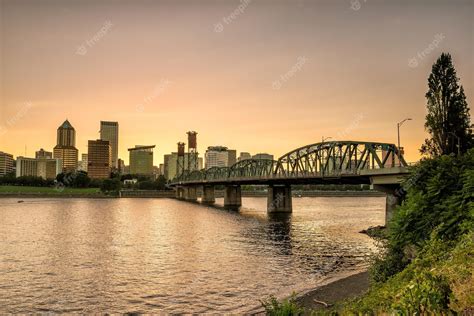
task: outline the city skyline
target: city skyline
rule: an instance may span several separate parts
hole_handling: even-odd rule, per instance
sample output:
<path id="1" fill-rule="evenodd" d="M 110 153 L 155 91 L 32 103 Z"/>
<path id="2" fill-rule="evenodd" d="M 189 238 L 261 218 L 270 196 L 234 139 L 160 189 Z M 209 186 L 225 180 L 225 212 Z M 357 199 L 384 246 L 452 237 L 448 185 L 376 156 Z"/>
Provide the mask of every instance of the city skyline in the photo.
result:
<path id="1" fill-rule="evenodd" d="M 247 152 L 268 152 L 278 157 L 298 146 L 319 141 L 322 136 L 338 140 L 352 140 L 397 143 L 396 123 L 407 117 L 413 118 L 401 128 L 401 141 L 408 162 L 420 159 L 418 150 L 427 135 L 424 129 L 426 81 L 433 63 L 444 50 L 451 53 L 469 104 L 473 99 L 473 78 L 471 1 L 460 1 L 454 6 L 435 1 L 407 4 L 402 7 L 388 3 L 361 3 L 360 9 L 352 8 L 350 1 L 325 3 L 322 7 L 308 1 L 301 1 L 296 4 L 278 3 L 268 14 L 266 1 L 250 2 L 239 15 L 231 15 L 241 2 L 208 2 L 201 4 L 199 14 L 193 5 L 138 1 L 130 14 L 126 1 L 114 1 L 114 5 L 88 3 L 80 6 L 69 3 L 51 1 L 47 3 L 2 1 L 3 34 L 2 85 L 0 113 L 0 139 L 2 149 L 16 156 L 23 155 L 26 147 L 30 157 L 41 147 L 51 151 L 54 146 L 54 126 L 68 117 L 77 131 L 77 147 L 80 153 L 87 153 L 87 140 L 99 138 L 98 121 L 120 121 L 120 157 L 128 163 L 127 148 L 136 144 L 157 144 L 154 166 L 163 161 L 163 155 L 175 151 L 177 141 L 187 141 L 183 131 L 196 130 L 200 133 L 198 150 L 202 155 L 208 146 L 221 145 Z M 57 24 L 68 30 L 68 37 L 61 37 Z M 173 32 L 159 33 L 162 27 Z"/>

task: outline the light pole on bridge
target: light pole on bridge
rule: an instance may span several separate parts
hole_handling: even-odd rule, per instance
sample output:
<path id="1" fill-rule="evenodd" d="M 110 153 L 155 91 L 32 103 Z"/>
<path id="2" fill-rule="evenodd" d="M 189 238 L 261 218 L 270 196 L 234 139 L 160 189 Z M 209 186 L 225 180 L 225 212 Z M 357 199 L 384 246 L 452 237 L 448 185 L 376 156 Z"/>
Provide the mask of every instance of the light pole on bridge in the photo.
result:
<path id="1" fill-rule="evenodd" d="M 401 166 L 401 162 L 400 155 L 401 157 L 400 146 L 400 128 L 405 121 L 409 121 L 413 119 L 410 118 L 406 118 L 401 121 L 397 123 L 397 127 L 398 145 L 398 152 L 399 166 Z"/>

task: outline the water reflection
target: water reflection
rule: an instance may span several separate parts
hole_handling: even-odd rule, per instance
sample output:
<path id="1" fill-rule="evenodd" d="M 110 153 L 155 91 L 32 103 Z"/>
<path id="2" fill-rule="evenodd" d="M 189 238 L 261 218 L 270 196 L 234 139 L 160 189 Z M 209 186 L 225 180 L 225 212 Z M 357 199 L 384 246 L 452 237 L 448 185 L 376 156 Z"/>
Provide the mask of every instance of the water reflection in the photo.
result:
<path id="1" fill-rule="evenodd" d="M 258 300 L 272 294 L 284 294 L 317 283 L 322 276 L 344 270 L 365 266 L 367 254 L 374 250 L 373 241 L 357 232 L 367 226 L 383 224 L 383 199 L 375 198 L 349 199 L 295 199 L 293 214 L 267 214 L 265 198 L 244 198 L 242 208 L 239 212 L 224 210 L 220 199 L 215 207 L 168 199 L 54 200 L 49 201 L 32 199 L 18 205 L 15 200 L 3 199 L 0 209 L 0 299 L 0 313 L 70 312 L 107 312 L 180 313 L 184 312 L 207 313 L 237 313 L 247 311 L 249 306 L 258 305 Z"/>

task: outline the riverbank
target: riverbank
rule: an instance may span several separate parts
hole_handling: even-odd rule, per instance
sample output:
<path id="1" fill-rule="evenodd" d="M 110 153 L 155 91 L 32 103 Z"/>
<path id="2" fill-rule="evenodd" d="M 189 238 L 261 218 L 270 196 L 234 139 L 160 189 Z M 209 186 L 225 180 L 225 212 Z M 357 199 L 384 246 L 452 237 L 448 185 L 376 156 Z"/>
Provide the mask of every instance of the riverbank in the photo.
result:
<path id="1" fill-rule="evenodd" d="M 330 308 L 336 303 L 362 295 L 369 289 L 369 275 L 367 271 L 363 271 L 335 280 L 329 280 L 324 284 L 316 288 L 305 293 L 300 294 L 296 299 L 297 303 L 306 309 L 317 310 L 326 310 Z"/>
<path id="2" fill-rule="evenodd" d="M 99 188 L 82 188 L 50 187 L 13 186 L 12 186 L 0 186 L 0 198 L 48 198 L 52 197 L 71 198 L 116 198 L 116 196 L 107 195 L 101 192 Z M 376 191 L 369 191 L 293 191 L 293 197 L 371 197 L 384 196 L 384 193 Z M 164 191 L 146 190 L 122 190 L 120 196 L 124 198 L 171 198 L 175 197 L 175 192 L 171 190 Z M 250 191 L 242 190 L 242 197 L 267 197 L 267 191 Z M 215 198 L 224 198 L 224 190 L 215 190 Z M 199 189 L 196 196 L 201 197 L 202 193 Z"/>
<path id="3" fill-rule="evenodd" d="M 335 304 L 364 294 L 369 289 L 369 273 L 365 270 L 361 269 L 359 270 L 347 271 L 336 274 L 338 275 L 329 276 L 321 280 L 316 287 L 296 293 L 294 298 L 299 307 L 303 307 L 308 314 L 312 311 L 329 311 Z M 261 305 L 250 309 L 246 314 L 255 315 L 265 315 L 265 309 Z M 284 299 L 291 299 L 291 297 L 287 297 Z M 281 301 L 281 297 L 277 299 Z"/>

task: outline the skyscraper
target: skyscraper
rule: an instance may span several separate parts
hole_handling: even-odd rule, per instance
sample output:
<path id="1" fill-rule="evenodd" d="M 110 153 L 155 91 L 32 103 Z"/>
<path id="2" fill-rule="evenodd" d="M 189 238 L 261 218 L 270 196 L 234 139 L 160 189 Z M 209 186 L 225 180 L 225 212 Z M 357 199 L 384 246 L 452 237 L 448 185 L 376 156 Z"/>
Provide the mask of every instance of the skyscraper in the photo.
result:
<path id="1" fill-rule="evenodd" d="M 118 150 L 119 130 L 119 126 L 118 122 L 104 121 L 100 121 L 100 139 L 103 140 L 108 141 L 111 147 L 112 159 L 112 167 L 116 169 L 118 168 Z"/>
<path id="2" fill-rule="evenodd" d="M 88 164 L 87 168 L 89 177 L 97 179 L 105 179 L 110 177 L 111 167 L 111 147 L 108 141 L 100 140 L 88 140 Z"/>
<path id="3" fill-rule="evenodd" d="M 77 170 L 78 160 L 78 151 L 75 146 L 75 130 L 67 119 L 57 130 L 57 144 L 54 148 L 53 153 L 53 157 L 56 159 L 61 159 L 62 163 L 62 168 L 63 172 L 71 172 Z"/>
<path id="4" fill-rule="evenodd" d="M 155 145 L 149 146 L 144 146 L 136 145 L 135 148 L 129 148 L 130 156 L 130 174 L 151 175 L 153 174 L 153 148 L 155 148 Z"/>
<path id="5" fill-rule="evenodd" d="M 0 176 L 4 176 L 14 171 L 14 162 L 13 155 L 3 152 L 0 151 Z"/>

